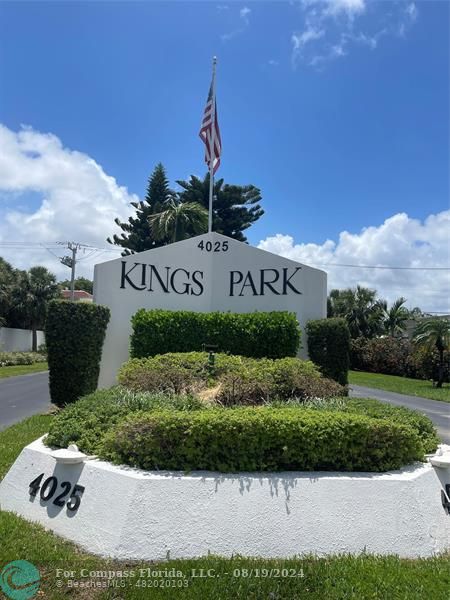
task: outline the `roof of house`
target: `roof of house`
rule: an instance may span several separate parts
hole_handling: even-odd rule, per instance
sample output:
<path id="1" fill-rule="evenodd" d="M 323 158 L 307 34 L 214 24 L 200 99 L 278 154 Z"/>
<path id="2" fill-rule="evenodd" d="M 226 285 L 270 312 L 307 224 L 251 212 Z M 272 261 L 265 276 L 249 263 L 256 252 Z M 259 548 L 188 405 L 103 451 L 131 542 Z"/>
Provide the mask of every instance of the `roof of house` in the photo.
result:
<path id="1" fill-rule="evenodd" d="M 83 290 L 74 290 L 74 299 L 77 300 L 91 300 L 93 299 L 93 295 Z M 70 299 L 71 297 L 71 290 L 66 289 L 61 291 L 61 294 L 64 299 Z"/>

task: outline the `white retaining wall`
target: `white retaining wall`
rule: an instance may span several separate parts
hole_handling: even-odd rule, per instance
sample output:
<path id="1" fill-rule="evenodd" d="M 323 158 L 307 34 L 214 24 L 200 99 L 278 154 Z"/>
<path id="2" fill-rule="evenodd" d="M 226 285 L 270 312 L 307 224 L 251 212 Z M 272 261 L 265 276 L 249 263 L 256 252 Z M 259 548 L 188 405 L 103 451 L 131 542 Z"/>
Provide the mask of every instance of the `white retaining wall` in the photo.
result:
<path id="1" fill-rule="evenodd" d="M 32 350 L 32 331 L 28 330 L 2 327 L 0 330 L 0 352 L 12 352 L 14 351 L 27 352 Z M 45 343 L 44 331 L 37 331 L 37 344 L 38 346 Z"/>
<path id="2" fill-rule="evenodd" d="M 441 491 L 445 483 L 450 483 L 450 469 L 436 469 L 426 462 L 383 474 L 357 473 L 307 472 L 228 474 L 197 472 L 191 474 L 142 471 L 95 460 L 75 465 L 58 465 L 40 439 L 25 448 L 0 485 L 0 509 L 15 512 L 29 520 L 38 522 L 96 554 L 123 559 L 151 560 L 196 557 L 212 553 L 227 556 L 234 554 L 265 557 L 287 557 L 304 554 L 361 553 L 397 554 L 404 557 L 429 556 L 444 550 L 450 546 L 450 517 L 441 504 Z M 85 487 L 79 509 L 75 512 L 54 505 L 51 499 L 46 501 L 29 495 L 29 483 L 43 472 L 43 480 L 53 474 L 59 481 L 55 496 L 60 492 L 62 480 Z"/>

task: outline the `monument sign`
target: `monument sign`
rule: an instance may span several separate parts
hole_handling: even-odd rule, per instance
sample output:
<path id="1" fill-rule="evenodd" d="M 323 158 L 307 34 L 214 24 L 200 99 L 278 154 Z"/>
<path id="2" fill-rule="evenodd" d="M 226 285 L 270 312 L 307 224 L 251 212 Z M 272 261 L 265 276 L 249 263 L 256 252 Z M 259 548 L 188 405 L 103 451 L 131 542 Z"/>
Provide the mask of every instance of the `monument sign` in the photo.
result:
<path id="1" fill-rule="evenodd" d="M 99 383 L 99 388 L 114 385 L 117 371 L 129 355 L 129 339 L 131 332 L 131 318 L 139 308 L 161 308 L 173 310 L 190 310 L 202 312 L 226 311 L 243 313 L 257 311 L 278 311 L 287 310 L 296 313 L 303 333 L 301 355 L 306 358 L 306 348 L 304 326 L 308 320 L 326 317 L 327 278 L 325 272 L 292 261 L 213 232 L 159 248 L 120 258 L 96 265 L 94 277 L 94 302 L 110 307 L 111 315 L 103 350 Z M 207 340 L 199 340 L 199 346 Z"/>

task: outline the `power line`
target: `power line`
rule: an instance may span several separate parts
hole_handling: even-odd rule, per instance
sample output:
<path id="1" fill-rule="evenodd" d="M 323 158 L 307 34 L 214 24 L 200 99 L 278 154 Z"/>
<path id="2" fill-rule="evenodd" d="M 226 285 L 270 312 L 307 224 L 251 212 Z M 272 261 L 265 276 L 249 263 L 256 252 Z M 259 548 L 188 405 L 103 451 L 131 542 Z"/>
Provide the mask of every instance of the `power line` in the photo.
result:
<path id="1" fill-rule="evenodd" d="M 450 271 L 450 267 L 413 267 L 405 266 L 383 265 L 368 265 L 340 263 L 307 263 L 311 266 L 322 267 L 336 267 L 351 268 L 370 269 L 393 270 L 426 271 Z M 31 249 L 42 248 L 46 249 L 59 247 L 63 244 L 67 244 L 68 242 L 56 242 L 41 243 L 19 242 L 0 242 L 0 248 L 4 247 L 6 248 L 11 247 L 23 249 Z M 79 247 L 88 248 L 94 251 L 109 252 L 121 252 L 122 248 L 110 248 L 100 247 L 88 244 L 81 244 L 80 242 Z"/>
<path id="2" fill-rule="evenodd" d="M 368 269 L 375 269 L 398 270 L 418 270 L 441 271 L 446 271 L 450 270 L 450 267 L 417 267 L 395 266 L 364 265 L 345 264 L 331 263 L 307 263 L 312 266 L 333 267 L 359 268 Z"/>
<path id="3" fill-rule="evenodd" d="M 47 247 L 43 247 L 43 249 L 44 249 L 49 252 L 49 253 L 57 259 L 60 260 L 61 258 L 61 257 L 54 253 L 51 249 Z"/>
<path id="4" fill-rule="evenodd" d="M 42 243 L 24 242 L 0 242 L 0 248 L 6 248 L 24 250 L 49 249 L 60 249 L 62 245 L 66 245 L 70 242 L 51 242 L 47 243 L 43 242 Z M 119 252 L 123 250 L 120 248 L 106 248 L 96 247 L 91 245 L 79 243 L 80 248 L 93 250 L 94 252 L 98 251 L 105 252 Z"/>

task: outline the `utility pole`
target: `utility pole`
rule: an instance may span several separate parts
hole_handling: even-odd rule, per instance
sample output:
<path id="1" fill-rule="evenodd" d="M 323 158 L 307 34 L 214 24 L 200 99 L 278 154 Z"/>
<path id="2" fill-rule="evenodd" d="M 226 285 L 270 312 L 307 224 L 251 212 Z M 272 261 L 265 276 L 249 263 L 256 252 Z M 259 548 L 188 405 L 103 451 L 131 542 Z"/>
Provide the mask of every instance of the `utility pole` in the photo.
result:
<path id="1" fill-rule="evenodd" d="M 77 260 L 76 259 L 77 250 L 81 248 L 81 244 L 73 242 L 68 242 L 65 244 L 68 250 L 71 250 L 73 256 L 65 256 L 60 259 L 62 264 L 71 268 L 71 283 L 70 287 L 71 291 L 71 299 L 73 302 L 75 297 L 74 292 L 75 270 Z"/>

